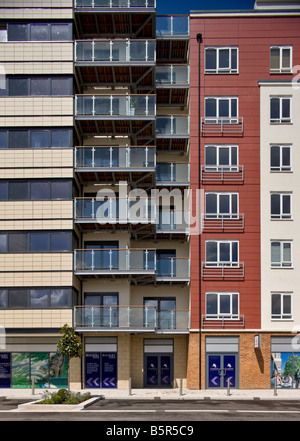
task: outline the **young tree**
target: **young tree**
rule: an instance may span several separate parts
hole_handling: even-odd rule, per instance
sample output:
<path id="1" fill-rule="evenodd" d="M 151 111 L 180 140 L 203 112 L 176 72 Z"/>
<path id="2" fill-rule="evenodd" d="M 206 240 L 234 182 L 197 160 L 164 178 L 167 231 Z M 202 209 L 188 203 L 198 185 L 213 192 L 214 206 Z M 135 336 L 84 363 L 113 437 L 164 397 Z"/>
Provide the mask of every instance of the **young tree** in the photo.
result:
<path id="1" fill-rule="evenodd" d="M 70 327 L 66 324 L 65 324 L 60 331 L 61 337 L 57 345 L 57 352 L 66 356 L 68 360 L 68 388 L 70 391 L 70 360 L 73 358 L 81 358 L 83 352 L 82 343 L 79 337 L 75 333 L 74 328 Z"/>

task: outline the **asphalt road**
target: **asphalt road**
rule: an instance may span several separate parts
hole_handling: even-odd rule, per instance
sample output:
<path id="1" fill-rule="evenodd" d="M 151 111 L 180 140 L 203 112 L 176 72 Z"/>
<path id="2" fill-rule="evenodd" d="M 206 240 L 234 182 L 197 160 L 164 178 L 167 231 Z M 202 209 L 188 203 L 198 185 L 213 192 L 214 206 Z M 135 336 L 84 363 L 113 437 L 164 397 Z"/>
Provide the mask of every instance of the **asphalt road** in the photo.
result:
<path id="1" fill-rule="evenodd" d="M 195 435 L 199 436 L 201 430 L 197 423 L 205 421 L 300 421 L 300 402 L 296 401 L 270 400 L 160 400 L 106 400 L 98 401 L 86 409 L 79 412 L 23 412 L 17 411 L 17 406 L 26 400 L 11 400 L 0 400 L 0 419 L 1 423 L 5 421 L 93 421 L 98 422 L 98 427 L 102 435 L 115 438 L 128 435 L 132 439 L 147 439 L 162 435 L 167 436 L 174 435 L 192 439 Z M 130 427 L 133 432 L 124 432 L 116 433 L 117 427 L 121 429 L 125 425 L 129 431 Z M 164 432 L 167 424 L 169 433 Z"/>

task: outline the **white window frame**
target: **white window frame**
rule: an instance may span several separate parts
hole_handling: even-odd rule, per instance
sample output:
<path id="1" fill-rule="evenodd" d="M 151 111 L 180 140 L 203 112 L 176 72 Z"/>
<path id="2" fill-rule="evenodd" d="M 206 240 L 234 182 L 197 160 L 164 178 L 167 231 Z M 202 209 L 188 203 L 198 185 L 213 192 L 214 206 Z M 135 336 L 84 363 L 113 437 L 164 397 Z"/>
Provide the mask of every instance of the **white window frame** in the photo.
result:
<path id="1" fill-rule="evenodd" d="M 270 197 L 270 213 L 271 220 L 291 220 L 292 218 L 292 211 L 293 213 L 292 206 L 292 193 L 286 192 L 271 192 Z M 279 195 L 280 197 L 280 213 L 278 214 L 272 214 L 272 196 L 274 196 L 275 195 Z M 283 198 L 287 196 L 289 196 L 290 200 L 290 212 L 288 213 L 283 213 Z"/>
<path id="2" fill-rule="evenodd" d="M 273 124 L 291 124 L 292 122 L 292 98 L 289 94 L 289 96 L 270 96 L 270 123 Z M 271 103 L 272 99 L 279 99 L 280 104 L 279 105 L 279 117 L 277 118 L 272 118 L 271 111 Z M 283 107 L 283 100 L 289 100 L 290 104 L 289 109 L 290 107 L 290 112 L 289 117 L 283 117 L 282 113 Z"/>
<path id="3" fill-rule="evenodd" d="M 271 268 L 293 268 L 292 257 L 292 252 L 293 242 L 290 240 L 271 240 Z M 272 244 L 274 243 L 279 243 L 280 245 L 280 262 L 272 262 Z M 290 253 L 291 257 L 290 261 L 286 260 L 286 262 L 283 258 L 283 249 L 285 244 L 289 244 L 290 246 Z"/>
<path id="4" fill-rule="evenodd" d="M 219 320 L 226 319 L 236 320 L 239 319 L 240 300 L 238 292 L 218 292 L 210 291 L 205 293 L 205 308 L 206 314 L 205 314 L 207 319 L 215 319 Z M 207 304 L 208 296 L 210 296 L 211 295 L 216 295 L 217 297 L 217 313 L 215 314 L 208 314 L 207 311 Z M 222 296 L 230 296 L 230 312 L 228 313 L 223 313 L 220 311 L 221 301 Z M 237 309 L 237 313 L 233 313 L 233 297 L 237 295 L 237 303 L 238 301 Z"/>
<path id="5" fill-rule="evenodd" d="M 217 124 L 221 122 L 222 121 L 228 124 L 236 124 L 238 123 L 239 113 L 239 98 L 235 96 L 206 96 L 204 102 L 204 108 L 205 122 L 209 124 Z M 216 100 L 216 115 L 212 116 L 207 116 L 206 113 L 206 102 L 208 99 L 212 99 Z M 229 115 L 227 116 L 220 116 L 219 114 L 220 108 L 219 103 L 223 100 L 227 100 L 229 103 Z M 234 116 L 231 115 L 232 106 L 231 104 L 233 100 L 236 100 L 236 113 L 238 113 Z"/>
<path id="6" fill-rule="evenodd" d="M 289 45 L 285 46 L 276 45 L 272 45 L 270 48 L 270 73 L 288 73 L 288 74 L 292 73 L 293 48 Z M 271 53 L 272 49 L 279 49 L 279 68 L 272 68 L 271 65 Z M 290 63 L 289 67 L 283 67 L 283 50 L 287 50 L 285 49 L 290 49 Z"/>
<path id="7" fill-rule="evenodd" d="M 224 267 L 222 266 L 231 267 L 238 267 L 239 265 L 239 241 L 237 240 L 206 240 L 205 245 L 205 257 L 206 261 L 205 262 L 206 267 Z M 217 260 L 215 261 L 207 261 L 207 244 L 210 243 L 216 243 L 217 245 Z M 223 244 L 230 244 L 229 255 L 229 259 L 226 261 L 221 261 L 220 258 L 221 253 L 220 250 L 220 246 Z M 233 249 L 233 244 L 237 243 L 237 261 L 233 261 L 232 259 Z"/>
<path id="8" fill-rule="evenodd" d="M 292 320 L 293 318 L 293 313 L 292 315 L 293 309 L 293 293 L 291 292 L 271 292 L 271 319 L 274 320 L 281 320 L 279 321 L 288 320 Z M 275 295 L 280 296 L 280 313 L 278 314 L 274 314 L 272 309 L 273 305 L 273 296 Z M 284 309 L 284 298 L 289 296 L 290 300 L 290 312 L 285 314 Z"/>
<path id="9" fill-rule="evenodd" d="M 239 169 L 239 149 L 238 145 L 227 145 L 207 144 L 209 145 L 205 145 L 205 168 L 206 170 L 217 171 L 223 171 L 221 170 L 232 171 L 237 172 Z M 206 149 L 210 147 L 215 147 L 217 152 L 216 157 L 216 163 L 215 165 L 209 164 L 207 164 L 207 160 Z M 227 165 L 220 165 L 220 150 L 222 150 L 223 149 L 229 149 L 229 164 Z M 232 149 L 236 147 L 237 157 L 237 164 L 233 165 L 232 162 Z"/>
<path id="10" fill-rule="evenodd" d="M 205 47 L 205 73 L 208 74 L 238 74 L 239 72 L 239 48 L 236 46 L 207 46 L 209 47 Z M 216 50 L 216 69 L 208 69 L 206 66 L 206 51 L 208 50 Z M 225 68 L 220 67 L 220 51 L 222 50 L 229 50 L 229 66 Z M 232 49 L 237 50 L 237 66 L 236 68 L 232 68 Z"/>
<path id="11" fill-rule="evenodd" d="M 239 215 L 239 193 L 237 192 L 206 192 L 205 195 L 205 218 L 208 219 L 220 219 L 224 218 L 229 219 L 238 219 Z M 215 194 L 217 198 L 217 209 L 216 213 L 207 213 L 206 210 L 206 199 L 207 195 L 212 195 L 210 194 Z M 230 211 L 227 213 L 220 213 L 220 198 L 223 196 L 228 196 L 229 200 L 229 207 Z M 236 212 L 233 212 L 232 207 L 232 199 L 233 195 L 237 197 L 237 208 Z"/>
<path id="12" fill-rule="evenodd" d="M 273 172 L 292 172 L 292 145 L 290 144 L 271 144 L 270 147 L 270 171 Z M 276 148 L 275 147 L 279 148 L 280 152 L 280 163 L 278 167 L 276 167 L 272 166 L 271 160 L 272 156 L 272 148 Z M 282 164 L 283 153 L 283 149 L 289 149 L 290 151 L 290 165 L 288 166 Z"/>

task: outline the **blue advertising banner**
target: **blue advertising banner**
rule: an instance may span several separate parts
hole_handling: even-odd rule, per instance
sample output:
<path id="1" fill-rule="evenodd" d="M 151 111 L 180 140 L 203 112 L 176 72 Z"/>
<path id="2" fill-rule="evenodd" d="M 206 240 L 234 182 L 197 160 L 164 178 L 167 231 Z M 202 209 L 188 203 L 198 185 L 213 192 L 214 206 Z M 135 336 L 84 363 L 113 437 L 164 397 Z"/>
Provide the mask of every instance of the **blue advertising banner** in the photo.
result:
<path id="1" fill-rule="evenodd" d="M 86 353 L 85 356 L 85 387 L 88 388 L 100 388 L 100 353 Z"/>
<path id="2" fill-rule="evenodd" d="M 117 353 L 102 353 L 102 388 L 116 388 L 117 386 Z"/>
<path id="3" fill-rule="evenodd" d="M 11 384 L 11 354 L 9 353 L 0 353 L 0 388 L 9 388 Z"/>
<path id="4" fill-rule="evenodd" d="M 213 388 L 220 388 L 221 384 L 220 383 L 220 377 L 219 373 L 221 366 L 221 357 L 218 355 L 210 355 L 208 358 L 208 383 L 209 381 L 208 387 Z"/>

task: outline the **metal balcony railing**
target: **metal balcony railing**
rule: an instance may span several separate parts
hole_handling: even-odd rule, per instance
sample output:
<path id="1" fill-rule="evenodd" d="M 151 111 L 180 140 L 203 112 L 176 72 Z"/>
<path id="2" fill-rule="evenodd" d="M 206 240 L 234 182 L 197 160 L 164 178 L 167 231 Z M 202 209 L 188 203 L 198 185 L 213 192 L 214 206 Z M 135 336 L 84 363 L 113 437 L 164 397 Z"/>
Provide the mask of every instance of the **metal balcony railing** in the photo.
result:
<path id="1" fill-rule="evenodd" d="M 202 181 L 209 182 L 215 181 L 224 182 L 230 181 L 239 182 L 243 182 L 244 178 L 244 167 L 241 165 L 230 166 L 226 166 L 202 165 L 201 168 L 201 177 Z"/>
<path id="2" fill-rule="evenodd" d="M 174 210 L 175 211 L 169 210 L 164 211 L 165 210 L 161 209 L 158 214 L 159 217 L 157 227 L 157 232 L 164 233 L 182 233 L 189 234 L 190 230 L 190 213 L 186 211 Z"/>
<path id="3" fill-rule="evenodd" d="M 223 214 L 218 214 L 220 213 L 214 214 L 210 213 L 202 215 L 202 230 L 213 230 L 217 229 L 228 230 L 244 230 L 244 214 L 239 213 Z"/>
<path id="4" fill-rule="evenodd" d="M 112 63 L 138 63 L 155 62 L 156 58 L 156 42 L 152 40 L 77 40 L 75 43 L 75 62 L 79 62 L 84 64 L 84 62 L 103 63 L 107 62 Z"/>
<path id="5" fill-rule="evenodd" d="M 117 170 L 120 169 L 124 170 L 125 169 L 154 169 L 156 165 L 156 147 L 141 147 L 125 146 L 121 147 L 95 146 L 96 147 L 89 146 L 84 147 L 75 147 L 75 159 L 74 157 L 75 168 L 80 169 L 101 169 L 104 171 L 111 169 Z"/>
<path id="6" fill-rule="evenodd" d="M 156 33 L 157 37 L 189 37 L 190 33 L 190 27 L 189 16 L 183 15 L 175 15 L 173 16 L 157 16 Z"/>
<path id="7" fill-rule="evenodd" d="M 221 134 L 226 135 L 237 134 L 241 134 L 244 132 L 244 128 L 243 117 L 201 117 L 201 132 L 204 134 Z"/>
<path id="8" fill-rule="evenodd" d="M 168 280 L 172 279 L 176 280 L 189 280 L 190 276 L 190 259 L 188 258 L 164 257 L 158 256 L 156 263 L 156 272 L 157 280 Z"/>
<path id="9" fill-rule="evenodd" d="M 129 8 L 156 8 L 156 0 L 75 0 L 75 8 L 101 8 L 105 9 L 124 8 L 128 9 Z"/>
<path id="10" fill-rule="evenodd" d="M 190 82 L 190 67 L 187 65 L 160 65 L 162 66 L 157 66 L 156 71 L 156 86 L 189 86 Z"/>
<path id="11" fill-rule="evenodd" d="M 173 331 L 179 330 L 184 331 L 188 331 L 190 327 L 190 310 L 168 310 L 158 311 L 155 306 L 80 306 L 74 307 L 74 326 L 77 330 L 81 328 L 96 329 L 103 328 L 104 330 L 109 329 L 129 330 L 154 331 L 158 330 Z"/>
<path id="12" fill-rule="evenodd" d="M 167 137 L 171 136 L 176 137 L 176 136 L 181 137 L 185 137 L 189 136 L 190 132 L 190 120 L 189 116 L 172 116 L 166 117 L 162 116 L 158 116 L 156 120 L 156 133 L 157 137 Z"/>
<path id="13" fill-rule="evenodd" d="M 126 274 L 143 273 L 155 274 L 156 264 L 156 254 L 155 250 L 125 249 L 86 249 L 82 250 L 74 250 L 74 265 L 75 273 L 78 272 L 106 274 Z"/>
<path id="14" fill-rule="evenodd" d="M 202 262 L 202 278 L 219 279 L 240 279 L 244 278 L 244 262 Z"/>
<path id="15" fill-rule="evenodd" d="M 111 96 L 99 95 L 75 95 L 75 116 L 78 117 L 100 117 L 147 117 L 149 116 L 154 118 L 156 114 L 156 95 L 115 95 Z"/>
<path id="16" fill-rule="evenodd" d="M 185 163 L 158 163 L 156 169 L 156 178 L 157 184 L 162 185 L 189 185 L 190 181 L 190 165 Z"/>
<path id="17" fill-rule="evenodd" d="M 202 316 L 201 325 L 202 329 L 208 328 L 211 329 L 226 329 L 245 328 L 245 319 L 244 315 L 237 314 L 225 315 L 219 314 L 221 315 L 213 314 L 204 314 Z"/>

